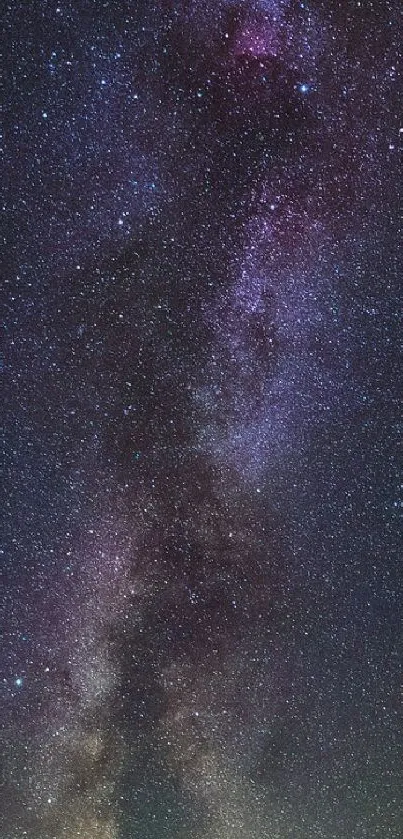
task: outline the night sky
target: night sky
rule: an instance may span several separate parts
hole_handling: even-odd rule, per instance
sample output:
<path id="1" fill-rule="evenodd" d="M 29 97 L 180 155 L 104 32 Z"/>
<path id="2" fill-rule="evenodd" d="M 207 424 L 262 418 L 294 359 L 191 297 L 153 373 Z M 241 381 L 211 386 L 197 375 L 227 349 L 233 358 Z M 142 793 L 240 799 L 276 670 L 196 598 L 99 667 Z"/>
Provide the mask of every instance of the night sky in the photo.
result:
<path id="1" fill-rule="evenodd" d="M 401 12 L 399 0 L 137 0 L 11 0 L 2 7 L 6 61 L 4 212 L 5 349 L 2 364 L 5 421 L 4 542 L 1 565 L 0 836 L 5 839 L 397 839 L 403 838 L 403 580 L 399 539 L 402 487 L 398 461 L 400 360 L 398 178 Z"/>

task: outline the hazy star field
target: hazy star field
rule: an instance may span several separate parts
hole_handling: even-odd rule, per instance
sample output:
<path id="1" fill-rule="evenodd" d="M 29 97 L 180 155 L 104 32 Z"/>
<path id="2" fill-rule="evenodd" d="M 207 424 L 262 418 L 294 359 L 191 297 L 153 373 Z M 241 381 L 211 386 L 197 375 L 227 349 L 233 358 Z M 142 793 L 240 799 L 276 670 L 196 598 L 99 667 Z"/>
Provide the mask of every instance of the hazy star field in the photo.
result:
<path id="1" fill-rule="evenodd" d="M 402 137 L 399 55 L 402 17 L 399 0 L 9 0 L 4 9 L 5 84 L 3 205 L 5 344 L 2 366 L 5 426 L 4 537 L 1 562 L 1 839 L 403 839 L 403 578 L 400 545 L 402 497 L 398 450 L 401 428 L 401 244 L 399 253 L 399 147 Z"/>

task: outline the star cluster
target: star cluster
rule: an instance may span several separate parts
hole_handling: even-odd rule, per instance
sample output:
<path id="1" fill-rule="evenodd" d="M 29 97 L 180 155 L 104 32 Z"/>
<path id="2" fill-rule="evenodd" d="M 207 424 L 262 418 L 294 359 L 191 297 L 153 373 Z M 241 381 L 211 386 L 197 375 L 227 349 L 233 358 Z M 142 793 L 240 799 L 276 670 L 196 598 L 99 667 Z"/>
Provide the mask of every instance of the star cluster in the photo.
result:
<path id="1" fill-rule="evenodd" d="M 257 0 L 163 0 L 159 3 L 103 0 L 18 0 L 4 9 L 6 52 L 4 227 L 5 346 L 2 373 L 5 384 L 5 473 L 1 667 L 2 671 L 0 834 L 8 839 L 353 839 L 400 839 L 402 820 L 402 582 L 399 552 L 401 489 L 397 454 L 400 429 L 398 163 L 399 10 L 397 2 Z"/>

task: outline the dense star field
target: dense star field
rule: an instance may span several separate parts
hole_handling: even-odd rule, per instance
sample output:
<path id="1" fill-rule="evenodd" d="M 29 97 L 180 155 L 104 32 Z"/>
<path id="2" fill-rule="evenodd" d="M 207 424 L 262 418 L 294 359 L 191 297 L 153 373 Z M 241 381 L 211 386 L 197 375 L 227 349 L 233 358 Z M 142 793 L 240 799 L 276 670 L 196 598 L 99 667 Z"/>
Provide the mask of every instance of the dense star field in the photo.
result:
<path id="1" fill-rule="evenodd" d="M 159 0 L 9 0 L 3 14 L 6 61 L 4 202 L 6 317 L 4 362 L 5 472 L 1 671 L 0 839 L 398 839 L 403 836 L 403 592 L 399 537 L 401 490 L 398 465 L 400 368 L 398 179 L 401 12 L 399 0 Z"/>

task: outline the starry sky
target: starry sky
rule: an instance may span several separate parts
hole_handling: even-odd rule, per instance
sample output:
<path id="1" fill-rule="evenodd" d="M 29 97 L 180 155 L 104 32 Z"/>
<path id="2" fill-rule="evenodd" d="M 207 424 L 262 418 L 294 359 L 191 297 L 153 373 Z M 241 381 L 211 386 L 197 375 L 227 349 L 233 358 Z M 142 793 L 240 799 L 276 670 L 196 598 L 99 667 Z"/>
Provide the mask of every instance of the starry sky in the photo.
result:
<path id="1" fill-rule="evenodd" d="M 403 837 L 403 591 L 399 542 L 402 485 L 399 473 L 400 280 L 398 166 L 401 8 L 395 0 L 105 0 L 9 0 L 3 12 L 5 61 L 3 207 L 5 338 L 2 364 L 5 427 L 1 615 L 0 836 L 6 839 L 396 839 Z"/>

